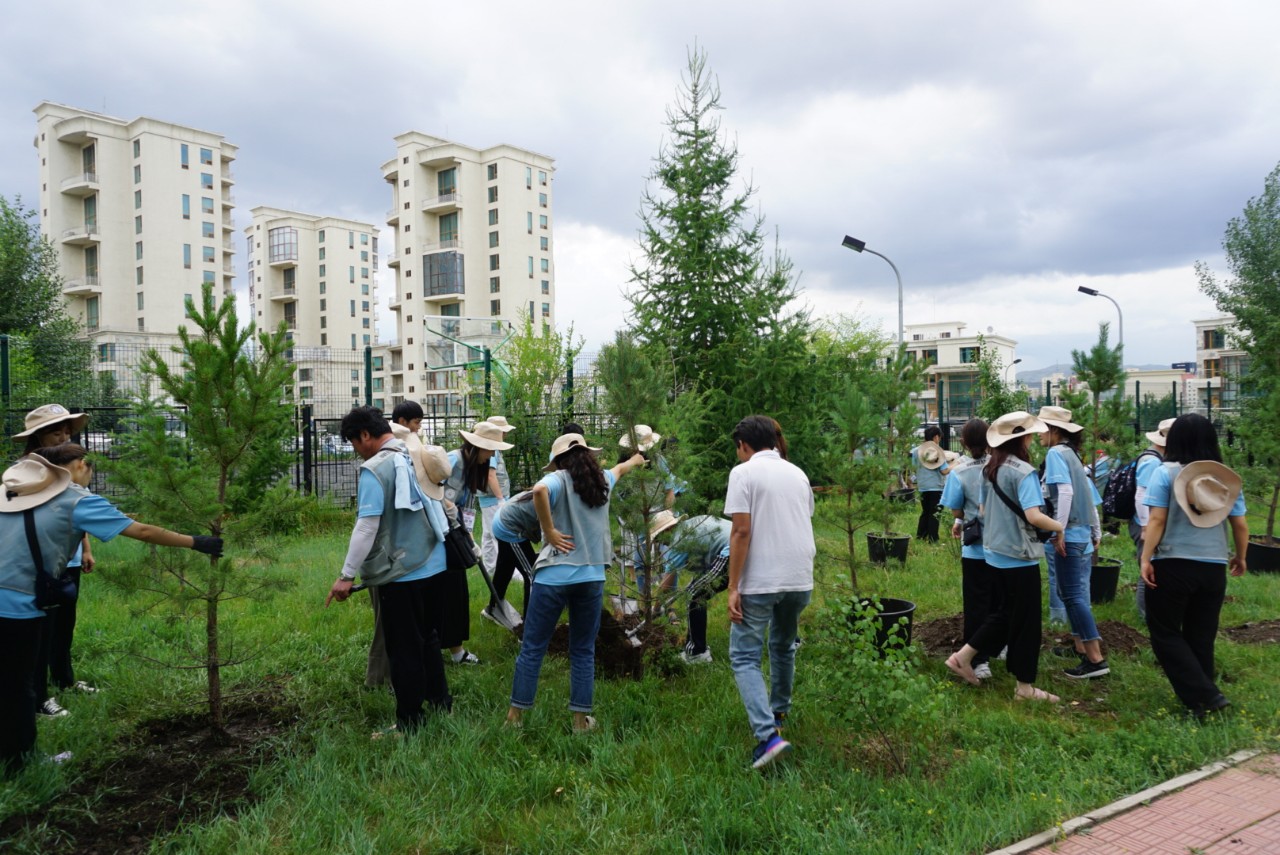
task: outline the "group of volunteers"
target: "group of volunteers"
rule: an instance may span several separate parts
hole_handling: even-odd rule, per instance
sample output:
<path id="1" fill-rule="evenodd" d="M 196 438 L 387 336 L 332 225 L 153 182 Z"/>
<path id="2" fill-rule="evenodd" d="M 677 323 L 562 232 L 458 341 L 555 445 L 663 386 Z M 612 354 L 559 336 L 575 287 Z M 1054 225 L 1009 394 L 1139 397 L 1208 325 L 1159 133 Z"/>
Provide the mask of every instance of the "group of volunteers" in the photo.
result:
<path id="1" fill-rule="evenodd" d="M 922 499 L 922 505 L 949 508 L 955 518 L 951 535 L 962 540 L 961 561 L 964 646 L 945 661 L 952 672 L 973 686 L 992 676 L 990 660 L 1000 655 L 1016 681 L 1016 700 L 1058 702 L 1059 697 L 1036 686 L 1042 626 L 1040 557 L 1046 558 L 1051 620 L 1059 608 L 1070 628 L 1071 644 L 1053 648 L 1053 654 L 1079 662 L 1063 671 L 1065 677 L 1082 681 L 1111 673 L 1090 604 L 1091 557 L 1101 538 L 1097 506 L 1102 502 L 1080 453 L 1081 428 L 1064 408 L 1045 406 L 1035 415 L 1020 411 L 1003 415 L 990 424 L 973 418 L 960 431 L 967 458 L 950 461 L 929 435 L 912 457 L 922 470 L 946 475 L 939 498 Z M 1223 464 L 1216 431 L 1205 416 L 1188 414 L 1161 422 L 1157 430 L 1145 435 L 1151 445 L 1136 458 L 1135 512 L 1128 525 L 1142 572 L 1136 595 L 1157 658 L 1180 702 L 1198 720 L 1230 706 L 1214 680 L 1214 645 L 1228 574 L 1239 576 L 1245 572 L 1248 537 L 1241 478 Z M 1042 473 L 1030 464 L 1030 447 L 1035 436 L 1046 449 Z M 916 483 L 936 484 L 928 475 Z"/>
<path id="2" fill-rule="evenodd" d="M 502 438 L 516 427 L 495 415 L 460 433 L 462 446 L 451 452 L 419 441 L 420 405 L 405 401 L 393 411 L 391 424 L 374 407 L 355 407 L 342 421 L 341 434 L 362 460 L 357 486 L 357 519 L 343 566 L 325 602 L 345 601 L 360 583 L 375 595 L 375 637 L 366 681 L 372 685 L 385 672 L 395 696 L 396 723 L 374 737 L 414 731 L 430 712 L 448 712 L 453 708 L 442 648 L 459 664 L 480 662 L 462 646 L 468 636 L 466 569 L 476 556 L 465 554 L 473 524 L 473 504 L 481 509 L 483 570 L 491 597 L 481 615 L 504 627 L 522 630 L 505 724 L 519 729 L 535 701 L 543 660 L 561 616 L 568 611 L 569 707 L 574 731 L 593 731 L 595 648 L 601 620 L 607 567 L 614 561 L 610 500 L 616 485 L 629 473 L 654 461 L 666 492 L 678 485 L 653 447 L 660 438 L 644 425 L 634 426 L 618 443 L 624 454 L 613 468 L 604 469 L 578 424 L 567 424 L 551 445 L 545 476 L 527 491 L 512 497 L 501 453 L 514 447 Z M 730 435 L 740 463 L 730 472 L 723 519 L 704 516 L 679 518 L 667 507 L 656 508 L 642 542 L 662 550 L 666 571 L 660 586 L 682 568 L 692 572 L 686 662 L 708 662 L 705 606 L 715 592 L 728 589 L 731 664 L 756 744 L 750 763 L 759 769 L 792 747 L 781 735 L 782 722 L 790 711 L 798 617 L 808 603 L 813 586 L 813 494 L 806 474 L 788 461 L 781 426 L 768 416 L 743 418 Z M 506 602 L 506 590 L 516 571 L 526 578 L 523 615 Z M 765 685 L 761 662 L 767 633 L 771 681 Z M 649 571 L 633 548 L 623 550 L 641 562 L 636 575 Z"/>
<path id="3" fill-rule="evenodd" d="M 782 427 L 770 416 L 748 415 L 726 436 L 740 461 L 730 472 L 722 517 L 676 515 L 674 495 L 684 489 L 659 452 L 661 436 L 636 424 L 618 442 L 618 463 L 606 470 L 578 424 L 566 424 L 551 444 L 544 478 L 515 496 L 502 454 L 514 447 L 504 438 L 518 427 L 495 415 L 459 432 L 460 444 L 451 451 L 421 442 L 421 405 L 406 400 L 387 417 L 374 407 L 354 407 L 342 420 L 340 433 L 359 457 L 355 522 L 341 569 L 324 605 L 368 589 L 374 620 L 364 682 L 372 688 L 388 683 L 395 698 L 395 723 L 374 738 L 415 731 L 429 713 L 448 713 L 453 705 L 446 665 L 477 666 L 481 660 L 465 646 L 470 636 L 469 568 L 478 562 L 490 594 L 481 616 L 520 635 L 505 724 L 518 729 L 535 702 L 543 661 L 561 616 L 568 611 L 569 708 L 574 731 L 594 731 L 594 665 L 608 567 L 615 559 L 610 501 L 619 482 L 639 467 L 654 466 L 662 495 L 646 496 L 648 531 L 629 534 L 619 553 L 641 582 L 667 592 L 685 572 L 689 630 L 682 657 L 690 664 L 711 662 L 706 640 L 708 600 L 727 590 L 730 664 L 755 742 L 750 765 L 761 768 L 792 748 L 781 732 L 791 707 L 799 618 L 813 594 L 813 491 L 806 473 L 788 461 Z M 1053 652 L 1078 661 L 1064 676 L 1083 681 L 1111 673 L 1090 604 L 1091 557 L 1100 540 L 1099 496 L 1080 454 L 1081 428 L 1063 408 L 1046 406 L 1037 415 L 1014 411 L 990 423 L 972 418 L 960 431 L 966 457 L 942 449 L 935 426 L 911 452 L 922 509 L 917 536 L 937 540 L 939 507 L 955 516 L 951 536 L 960 539 L 964 646 L 945 661 L 951 672 L 974 686 L 991 677 L 991 660 L 1003 657 L 1018 700 L 1056 702 L 1060 698 L 1037 686 L 1042 620 L 1040 560 L 1047 560 L 1051 615 L 1060 607 L 1072 641 Z M 99 689 L 76 676 L 70 660 L 80 576 L 95 569 L 90 537 L 105 542 L 121 534 L 156 545 L 189 548 L 219 559 L 223 540 L 212 534 L 183 535 L 133 520 L 88 489 L 94 470 L 84 448 L 70 440 L 86 426 L 87 416 L 52 403 L 30 412 L 15 439 L 24 452 L 4 473 L 0 515 L 0 774 L 12 774 L 34 757 L 37 719 L 69 715 L 58 699 Z M 1248 536 L 1240 477 L 1222 464 L 1216 431 L 1204 416 L 1189 414 L 1162 422 L 1136 463 L 1135 510 L 1129 528 L 1141 568 L 1138 598 L 1155 654 L 1180 701 L 1199 719 L 1230 705 L 1214 681 L 1214 643 L 1228 573 L 1245 573 Z M 524 579 L 522 611 L 506 600 L 516 572 Z M 1031 465 L 1030 447 L 1035 437 L 1046 449 L 1041 473 Z M 471 534 L 478 509 L 482 533 L 478 554 Z M 645 579 L 657 554 L 665 574 Z M 770 674 L 767 684 L 761 666 L 767 643 Z"/>

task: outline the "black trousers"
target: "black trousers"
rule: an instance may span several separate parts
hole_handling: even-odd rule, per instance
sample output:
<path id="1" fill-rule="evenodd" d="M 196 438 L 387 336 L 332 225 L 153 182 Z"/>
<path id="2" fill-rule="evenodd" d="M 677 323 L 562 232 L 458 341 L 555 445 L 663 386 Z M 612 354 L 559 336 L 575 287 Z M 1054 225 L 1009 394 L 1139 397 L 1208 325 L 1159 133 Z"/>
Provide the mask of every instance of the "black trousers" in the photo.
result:
<path id="1" fill-rule="evenodd" d="M 711 581 L 695 593 L 690 599 L 688 610 L 688 634 L 684 650 L 690 655 L 700 654 L 707 649 L 706 633 L 707 625 L 707 611 L 708 603 L 712 596 L 727 589 L 728 583 L 727 558 L 717 559 L 716 564 L 706 572 L 712 573 Z M 690 584 L 698 583 L 700 577 Z"/>
<path id="2" fill-rule="evenodd" d="M 1007 644 L 1006 668 L 1021 682 L 1034 683 L 1037 676 L 1042 624 L 1041 591 L 1041 571 L 1039 563 L 1011 568 L 992 568 L 997 575 L 1002 599 L 997 610 L 992 612 L 968 642 L 982 654 L 989 657 L 996 654 Z"/>
<path id="3" fill-rule="evenodd" d="M 81 580 L 81 567 L 69 567 L 63 572 L 73 580 L 77 595 L 76 600 L 66 605 L 50 610 L 45 620 L 34 676 L 35 703 L 37 708 L 53 695 L 50 684 L 56 689 L 65 689 L 74 685 L 75 679 L 71 659 L 71 649 L 77 617 L 76 608 Z"/>
<path id="4" fill-rule="evenodd" d="M 507 590 L 515 572 L 519 569 L 524 583 L 524 594 L 522 614 L 527 611 L 532 581 L 524 572 L 516 557 L 516 549 L 523 553 L 529 567 L 533 566 L 537 556 L 529 542 L 524 540 L 517 544 L 513 544 L 497 539 L 498 549 L 493 578 L 494 587 L 499 597 L 505 598 Z M 491 593 L 489 606 L 496 607 L 497 603 Z"/>
<path id="5" fill-rule="evenodd" d="M 991 614 L 999 610 L 1003 597 L 999 571 L 989 566 L 983 559 L 971 558 L 962 558 L 963 638 L 965 643 L 971 643 L 978 630 Z M 974 660 L 974 665 L 988 662 L 989 656 L 981 651 Z"/>
<path id="6" fill-rule="evenodd" d="M 21 768 L 34 747 L 36 738 L 36 708 L 33 687 L 33 680 L 41 638 L 47 618 L 39 617 L 31 619 L 0 618 L 0 698 L 0 775 L 12 774 Z"/>
<path id="7" fill-rule="evenodd" d="M 452 570 L 448 569 L 432 579 L 439 579 L 439 585 L 444 606 L 441 623 L 439 627 L 440 646 L 445 649 L 461 646 L 470 636 L 470 605 L 467 569 Z"/>
<path id="8" fill-rule="evenodd" d="M 394 582 L 380 586 L 378 600 L 392 687 L 395 691 L 397 724 L 403 729 L 412 730 L 420 724 L 424 715 L 424 703 L 438 710 L 451 710 L 452 699 L 449 694 L 439 640 L 439 631 L 448 605 L 443 594 L 448 583 L 445 572 L 426 579 L 404 582 Z"/>
<path id="9" fill-rule="evenodd" d="M 1146 589 L 1147 622 L 1153 650 L 1179 700 L 1189 708 L 1199 707 L 1221 694 L 1214 680 L 1214 649 L 1220 614 L 1226 591 L 1226 565 L 1182 559 L 1167 558 L 1154 561 L 1156 587 Z"/>
<path id="10" fill-rule="evenodd" d="M 916 536 L 918 540 L 936 542 L 939 538 L 939 524 L 937 513 L 942 493 L 938 491 L 924 491 L 919 493 L 921 508 L 921 512 L 918 522 Z"/>

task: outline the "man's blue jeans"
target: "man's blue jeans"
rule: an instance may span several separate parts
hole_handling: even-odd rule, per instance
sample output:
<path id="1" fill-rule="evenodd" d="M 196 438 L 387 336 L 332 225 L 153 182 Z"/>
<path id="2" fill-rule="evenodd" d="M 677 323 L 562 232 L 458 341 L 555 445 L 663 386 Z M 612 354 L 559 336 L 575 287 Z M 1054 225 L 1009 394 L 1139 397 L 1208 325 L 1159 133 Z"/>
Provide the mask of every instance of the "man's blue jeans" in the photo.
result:
<path id="1" fill-rule="evenodd" d="M 758 742 L 766 740 L 775 732 L 774 713 L 789 713 L 794 676 L 794 642 L 797 634 L 798 618 L 810 601 L 811 591 L 792 591 L 766 594 L 743 594 L 741 598 L 742 622 L 731 624 L 729 646 L 730 663 L 753 732 Z M 770 688 L 766 691 L 761 664 L 766 628 L 769 636 Z"/>
<path id="2" fill-rule="evenodd" d="M 583 582 L 564 586 L 540 584 L 535 581 L 531 588 L 531 594 L 525 617 L 523 640 L 516 662 L 511 697 L 511 706 L 521 709 L 532 709 L 536 695 L 542 661 L 560 617 L 567 605 L 569 613 L 570 696 L 569 709 L 574 712 L 591 713 L 593 700 L 595 644 L 600 625 L 604 582 Z"/>
<path id="3" fill-rule="evenodd" d="M 1101 639 L 1091 609 L 1091 593 L 1090 588 L 1092 567 L 1090 555 L 1085 552 L 1088 544 L 1068 541 L 1065 545 L 1067 556 L 1056 555 L 1057 583 L 1060 597 L 1065 607 L 1072 635 L 1085 642 Z"/>

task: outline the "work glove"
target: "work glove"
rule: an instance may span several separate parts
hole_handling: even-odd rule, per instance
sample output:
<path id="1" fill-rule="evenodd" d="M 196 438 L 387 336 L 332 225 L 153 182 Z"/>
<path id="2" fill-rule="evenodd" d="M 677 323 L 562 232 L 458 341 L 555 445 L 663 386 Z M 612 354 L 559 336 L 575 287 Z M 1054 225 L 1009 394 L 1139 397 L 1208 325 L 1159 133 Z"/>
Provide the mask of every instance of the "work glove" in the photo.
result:
<path id="1" fill-rule="evenodd" d="M 196 551 L 218 558 L 222 557 L 223 549 L 223 538 L 210 535 L 192 535 L 194 542 L 192 548 Z"/>

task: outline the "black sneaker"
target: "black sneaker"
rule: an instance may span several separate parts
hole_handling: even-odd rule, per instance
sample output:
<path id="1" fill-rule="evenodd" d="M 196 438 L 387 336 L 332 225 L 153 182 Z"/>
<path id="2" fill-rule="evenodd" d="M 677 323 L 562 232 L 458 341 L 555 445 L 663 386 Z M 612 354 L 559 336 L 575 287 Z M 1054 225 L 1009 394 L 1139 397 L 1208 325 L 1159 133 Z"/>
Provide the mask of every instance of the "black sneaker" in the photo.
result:
<path id="1" fill-rule="evenodd" d="M 1096 663 L 1083 659 L 1077 667 L 1064 670 L 1064 674 L 1068 677 L 1074 679 L 1089 679 L 1104 676 L 1111 673 L 1106 659 Z"/>
<path id="2" fill-rule="evenodd" d="M 1056 657 L 1066 659 L 1086 659 L 1085 655 L 1076 650 L 1074 646 L 1068 645 L 1063 646 L 1053 646 L 1051 649 L 1051 654 Z"/>

